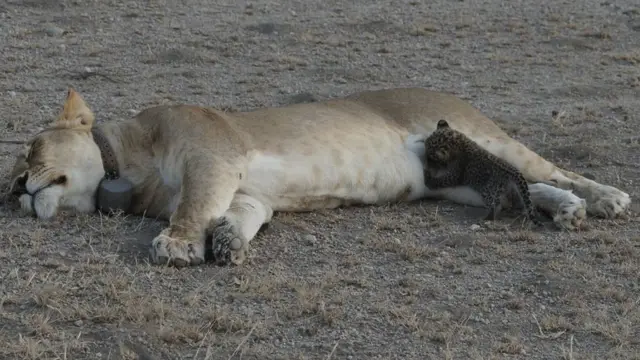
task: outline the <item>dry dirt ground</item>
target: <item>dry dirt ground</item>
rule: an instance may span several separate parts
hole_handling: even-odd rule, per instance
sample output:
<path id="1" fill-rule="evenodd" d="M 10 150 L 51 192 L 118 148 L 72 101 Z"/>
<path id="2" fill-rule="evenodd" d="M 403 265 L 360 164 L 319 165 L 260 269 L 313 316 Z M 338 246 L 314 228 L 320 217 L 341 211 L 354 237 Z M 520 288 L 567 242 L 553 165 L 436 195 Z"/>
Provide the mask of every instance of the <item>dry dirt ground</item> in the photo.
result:
<path id="1" fill-rule="evenodd" d="M 640 359 L 640 235 L 636 214 L 614 221 L 590 219 L 583 231 L 523 231 L 511 217 L 494 223 L 476 222 L 473 210 L 445 202 L 425 201 L 406 205 L 351 208 L 305 214 L 281 214 L 252 242 L 252 258 L 242 267 L 203 266 L 179 270 L 148 265 L 147 246 L 164 223 L 137 217 L 77 216 L 42 222 L 21 215 L 11 203 L 0 206 L 0 359 L 135 359 L 143 350 L 161 359 Z M 640 192 L 640 5 L 632 0 L 532 1 L 366 1 L 223 1 L 7 0 L 0 2 L 0 138 L 25 139 L 55 118 L 70 84 L 80 91 L 101 121 L 118 121 L 145 107 L 166 102 L 184 102 L 239 109 L 327 98 L 362 90 L 402 86 L 421 86 L 455 93 L 471 102 L 534 150 L 562 166 L 623 189 L 635 199 Z M 18 146 L 0 145 L 0 172 L 7 174 Z"/>

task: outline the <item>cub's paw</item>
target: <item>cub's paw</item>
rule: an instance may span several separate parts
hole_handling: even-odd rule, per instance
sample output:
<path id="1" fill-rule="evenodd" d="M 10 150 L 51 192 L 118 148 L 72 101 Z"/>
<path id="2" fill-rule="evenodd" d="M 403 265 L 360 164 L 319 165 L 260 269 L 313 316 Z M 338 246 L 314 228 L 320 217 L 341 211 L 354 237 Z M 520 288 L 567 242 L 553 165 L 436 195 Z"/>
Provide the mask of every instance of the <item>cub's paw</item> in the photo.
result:
<path id="1" fill-rule="evenodd" d="M 604 184 L 593 198 L 595 199 L 590 202 L 587 208 L 588 213 L 592 215 L 607 219 L 615 218 L 626 212 L 629 207 L 631 200 L 628 194 L 610 186 L 604 186 Z"/>
<path id="2" fill-rule="evenodd" d="M 556 213 L 553 216 L 554 223 L 561 228 L 572 230 L 579 229 L 587 214 L 587 210 L 586 208 L 587 204 L 585 200 L 572 194 L 571 198 L 561 202 Z"/>
<path id="3" fill-rule="evenodd" d="M 204 262 L 204 248 L 203 244 L 195 244 L 176 238 L 168 236 L 168 229 L 164 229 L 152 242 L 150 253 L 151 259 L 154 264 L 172 265 L 178 267 L 185 267 L 191 265 L 197 265 Z"/>
<path id="4" fill-rule="evenodd" d="M 240 265 L 246 260 L 249 246 L 249 242 L 240 234 L 236 230 L 234 226 L 225 218 L 220 218 L 211 225 L 209 230 L 209 234 L 212 240 L 212 244 L 208 258 L 211 258 L 217 265 L 222 266 L 230 264 Z"/>

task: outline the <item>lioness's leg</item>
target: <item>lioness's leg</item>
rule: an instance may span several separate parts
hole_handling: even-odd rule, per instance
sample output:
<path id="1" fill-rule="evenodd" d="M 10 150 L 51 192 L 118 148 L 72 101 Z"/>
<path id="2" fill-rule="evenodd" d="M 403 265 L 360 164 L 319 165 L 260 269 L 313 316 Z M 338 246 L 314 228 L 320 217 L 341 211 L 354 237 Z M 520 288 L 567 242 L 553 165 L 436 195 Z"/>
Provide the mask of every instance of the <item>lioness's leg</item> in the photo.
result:
<path id="1" fill-rule="evenodd" d="M 172 264 L 180 267 L 190 265 L 196 265 L 204 261 L 205 243 L 205 232 L 210 221 L 220 218 L 228 209 L 236 191 L 238 189 L 241 173 L 235 166 L 226 164 L 214 163 L 205 157 L 198 159 L 191 158 L 185 163 L 182 179 L 180 197 L 176 210 L 170 217 L 170 224 L 152 241 L 151 256 L 153 262 L 159 264 Z"/>
<path id="2" fill-rule="evenodd" d="M 604 185 L 588 179 L 576 173 L 559 168 L 515 140 L 508 137 L 504 137 L 499 140 L 480 142 L 493 153 L 505 159 L 520 170 L 529 183 L 542 183 L 554 186 L 561 189 L 572 190 L 577 197 L 567 203 L 567 196 L 563 197 L 544 193 L 550 189 L 542 187 L 537 189 L 536 195 L 532 194 L 534 203 L 540 203 L 540 195 L 546 199 L 557 198 L 565 202 L 558 202 L 558 211 L 569 211 L 573 217 L 580 218 L 581 208 L 579 198 L 586 199 L 587 213 L 606 218 L 612 218 L 626 211 L 631 201 L 628 194 L 611 186 Z"/>
<path id="3" fill-rule="evenodd" d="M 550 215 L 555 223 L 561 227 L 571 230 L 579 228 L 586 215 L 586 201 L 572 193 L 570 190 L 565 190 L 542 183 L 535 183 L 528 186 L 532 202 L 537 208 Z"/>
<path id="4" fill-rule="evenodd" d="M 212 238 L 212 257 L 218 265 L 224 265 L 230 262 L 236 265 L 240 265 L 246 260 L 249 243 L 254 237 L 263 224 L 267 223 L 272 219 L 273 211 L 271 207 L 251 196 L 244 194 L 237 193 L 234 197 L 229 208 L 222 217 L 213 220 L 208 231 Z"/>

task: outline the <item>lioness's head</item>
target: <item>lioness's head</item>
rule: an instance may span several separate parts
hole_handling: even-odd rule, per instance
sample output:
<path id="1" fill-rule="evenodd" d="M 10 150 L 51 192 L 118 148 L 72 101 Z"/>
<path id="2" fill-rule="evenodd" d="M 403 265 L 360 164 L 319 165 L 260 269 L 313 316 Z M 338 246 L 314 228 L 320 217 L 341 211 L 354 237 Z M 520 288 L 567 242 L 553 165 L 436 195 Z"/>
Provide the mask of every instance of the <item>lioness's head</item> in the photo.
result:
<path id="1" fill-rule="evenodd" d="M 60 208 L 67 208 L 82 212 L 91 212 L 95 210 L 95 201 L 94 196 L 104 172 L 100 151 L 93 139 L 91 131 L 94 121 L 94 115 L 76 91 L 69 89 L 62 111 L 49 127 L 27 142 L 25 151 L 17 156 L 11 175 L 11 194 L 18 196 L 22 208 L 42 219 L 48 219 L 55 215 Z"/>

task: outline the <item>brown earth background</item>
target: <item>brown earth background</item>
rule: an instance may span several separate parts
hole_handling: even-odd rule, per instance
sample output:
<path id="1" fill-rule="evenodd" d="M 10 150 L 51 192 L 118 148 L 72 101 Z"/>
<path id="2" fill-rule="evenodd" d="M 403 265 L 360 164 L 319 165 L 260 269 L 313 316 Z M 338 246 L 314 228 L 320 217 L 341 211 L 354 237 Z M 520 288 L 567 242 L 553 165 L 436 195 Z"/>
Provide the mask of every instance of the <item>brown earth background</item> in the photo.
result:
<path id="1" fill-rule="evenodd" d="M 424 201 L 406 205 L 351 208 L 303 214 L 276 214 L 272 224 L 252 242 L 251 259 L 241 267 L 202 266 L 180 270 L 148 265 L 147 246 L 164 223 L 139 217 L 61 216 L 47 223 L 24 216 L 8 203 L 0 207 L 0 359 L 136 359 L 142 348 L 159 359 L 640 359 L 640 238 L 636 213 L 617 220 L 590 219 L 582 231 L 522 231 L 518 222 L 508 218 L 490 224 L 474 220 L 473 210 L 446 202 Z M 6 0 L 0 3 L 0 139 L 25 139 L 47 125 L 60 111 L 68 86 L 76 87 L 97 115 L 98 122 L 123 120 L 145 107 L 163 103 L 184 102 L 238 110 L 322 99 L 370 89 L 406 86 L 420 86 L 450 92 L 468 100 L 523 143 L 559 165 L 638 196 L 640 168 L 640 5 L 632 0 L 532 1 L 366 1 L 223 1 Z M 0 144 L 0 170 L 7 175 L 19 146 Z"/>

